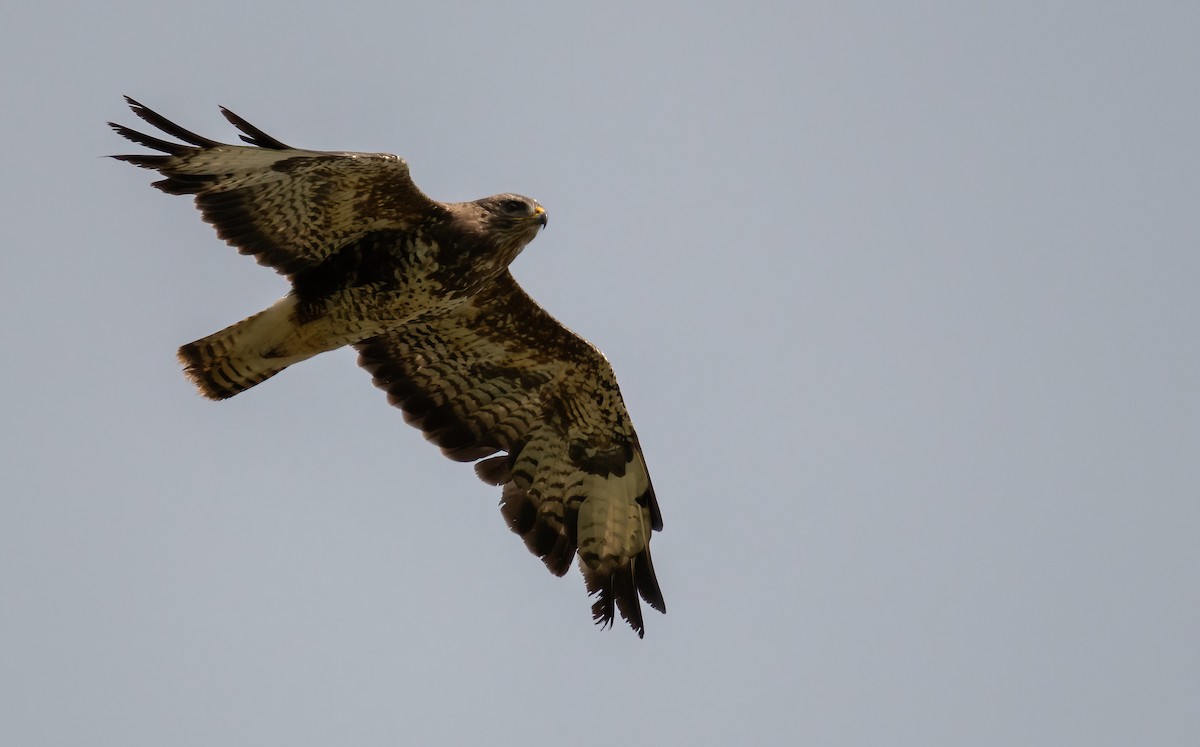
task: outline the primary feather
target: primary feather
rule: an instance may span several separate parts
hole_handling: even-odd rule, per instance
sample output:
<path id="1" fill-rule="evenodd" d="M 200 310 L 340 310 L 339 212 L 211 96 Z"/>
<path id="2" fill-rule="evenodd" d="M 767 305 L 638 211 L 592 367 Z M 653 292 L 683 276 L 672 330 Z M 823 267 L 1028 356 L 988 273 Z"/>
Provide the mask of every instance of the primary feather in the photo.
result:
<path id="1" fill-rule="evenodd" d="M 179 143 L 110 123 L 119 134 L 160 154 L 113 156 L 164 176 L 153 185 L 169 194 L 192 195 L 203 216 L 230 245 L 290 278 L 293 291 L 268 309 L 179 349 L 185 372 L 207 398 L 229 398 L 314 355 L 350 344 L 360 352 L 359 362 L 404 416 L 452 459 L 475 462 L 480 479 L 501 487 L 501 513 L 510 527 L 555 575 L 563 575 L 578 556 L 596 623 L 610 625 L 618 614 L 641 636 L 645 633 L 639 598 L 660 612 L 666 610 L 648 550 L 651 533 L 663 525 L 643 454 L 610 366 L 599 350 L 564 327 L 525 294 L 507 268 L 546 223 L 545 211 L 532 199 L 509 193 L 464 203 L 442 203 L 425 196 L 411 180 L 406 162 L 392 154 L 313 151 L 292 148 L 223 108 L 245 145 L 223 144 L 188 131 L 132 99 L 126 99 L 135 114 Z"/>

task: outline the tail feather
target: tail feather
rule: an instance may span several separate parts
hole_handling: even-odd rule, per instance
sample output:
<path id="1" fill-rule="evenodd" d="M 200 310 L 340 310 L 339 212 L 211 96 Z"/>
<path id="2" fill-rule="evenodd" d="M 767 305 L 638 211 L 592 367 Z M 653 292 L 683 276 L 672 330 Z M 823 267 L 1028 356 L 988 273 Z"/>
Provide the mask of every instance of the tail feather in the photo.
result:
<path id="1" fill-rule="evenodd" d="M 178 353 L 184 372 L 204 397 L 216 400 L 227 399 L 268 379 L 292 364 L 309 356 L 283 355 L 278 348 L 291 328 L 290 309 L 290 298 L 286 298 L 266 310 L 213 334 L 182 346 Z"/>

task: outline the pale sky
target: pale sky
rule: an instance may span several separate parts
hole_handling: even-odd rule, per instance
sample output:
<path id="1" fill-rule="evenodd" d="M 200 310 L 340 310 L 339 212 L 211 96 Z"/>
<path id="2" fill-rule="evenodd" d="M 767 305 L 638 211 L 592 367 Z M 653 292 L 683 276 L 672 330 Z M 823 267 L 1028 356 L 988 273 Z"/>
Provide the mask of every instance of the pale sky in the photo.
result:
<path id="1" fill-rule="evenodd" d="M 1161 2 L 725 4 L 347 3 L 22 3 L 0 23 L 4 143 L 0 333 L 6 342 L 0 525 L 0 745 L 453 745 L 1185 745 L 1200 732 L 1200 227 L 1199 5 Z M 287 289 L 282 279 L 220 242 L 187 201 L 149 188 L 153 175 L 99 156 L 131 151 L 104 123 L 137 124 L 120 97 L 127 93 L 205 136 L 233 140 L 219 104 L 297 147 L 398 152 L 431 197 L 458 201 L 510 190 L 538 198 L 551 222 L 512 267 L 519 281 L 556 317 L 600 346 L 612 361 L 643 445 L 666 523 L 652 547 L 669 614 L 648 611 L 644 641 L 625 628 L 594 629 L 580 574 L 554 579 L 504 525 L 493 489 L 410 429 L 347 350 L 321 355 L 224 404 L 199 398 L 178 369 L 175 348 L 267 306 Z"/>

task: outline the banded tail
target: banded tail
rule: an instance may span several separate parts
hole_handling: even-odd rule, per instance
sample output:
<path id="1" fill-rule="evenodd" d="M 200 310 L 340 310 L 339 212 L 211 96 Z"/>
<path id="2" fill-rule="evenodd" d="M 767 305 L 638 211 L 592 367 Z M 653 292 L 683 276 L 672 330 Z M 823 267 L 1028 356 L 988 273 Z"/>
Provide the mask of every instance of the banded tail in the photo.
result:
<path id="1" fill-rule="evenodd" d="M 268 379 L 292 364 L 310 357 L 313 353 L 295 355 L 282 352 L 284 340 L 294 331 L 293 312 L 296 301 L 290 295 L 263 311 L 213 334 L 182 346 L 178 352 L 179 359 L 184 366 L 184 372 L 204 397 L 216 400 L 227 399 Z"/>

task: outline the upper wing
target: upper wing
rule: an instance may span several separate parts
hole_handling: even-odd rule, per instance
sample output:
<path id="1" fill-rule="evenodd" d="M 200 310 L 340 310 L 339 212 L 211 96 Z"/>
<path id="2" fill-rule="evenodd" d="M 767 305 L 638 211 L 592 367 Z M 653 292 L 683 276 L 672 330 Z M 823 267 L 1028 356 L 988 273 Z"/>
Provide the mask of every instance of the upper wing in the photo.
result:
<path id="1" fill-rule="evenodd" d="M 663 526 L 642 453 L 609 364 L 599 351 L 561 325 L 526 295 L 507 271 L 492 286 L 447 315 L 418 319 L 399 330 L 357 343 L 361 363 L 407 419 L 454 460 L 469 461 L 491 456 L 475 466 L 481 480 L 503 486 L 502 512 L 511 527 L 557 576 L 565 573 L 578 549 L 587 587 L 597 599 L 592 608 L 596 621 L 610 625 L 617 610 L 641 636 L 644 628 L 638 596 L 660 611 L 666 611 L 649 553 L 650 532 Z"/>
<path id="2" fill-rule="evenodd" d="M 373 230 L 383 228 L 404 229 L 444 208 L 424 195 L 412 182 L 406 162 L 394 155 L 296 150 L 263 132 L 223 107 L 222 114 L 243 133 L 240 137 L 250 146 L 221 144 L 186 130 L 127 96 L 132 111 L 145 121 L 188 145 L 171 142 L 110 122 L 110 126 L 125 138 L 168 155 L 119 155 L 114 158 L 159 171 L 166 178 L 153 184 L 169 194 L 193 194 L 205 220 L 215 227 L 219 236 L 245 254 L 253 255 L 261 263 L 289 276 L 316 264 L 342 246 Z"/>

